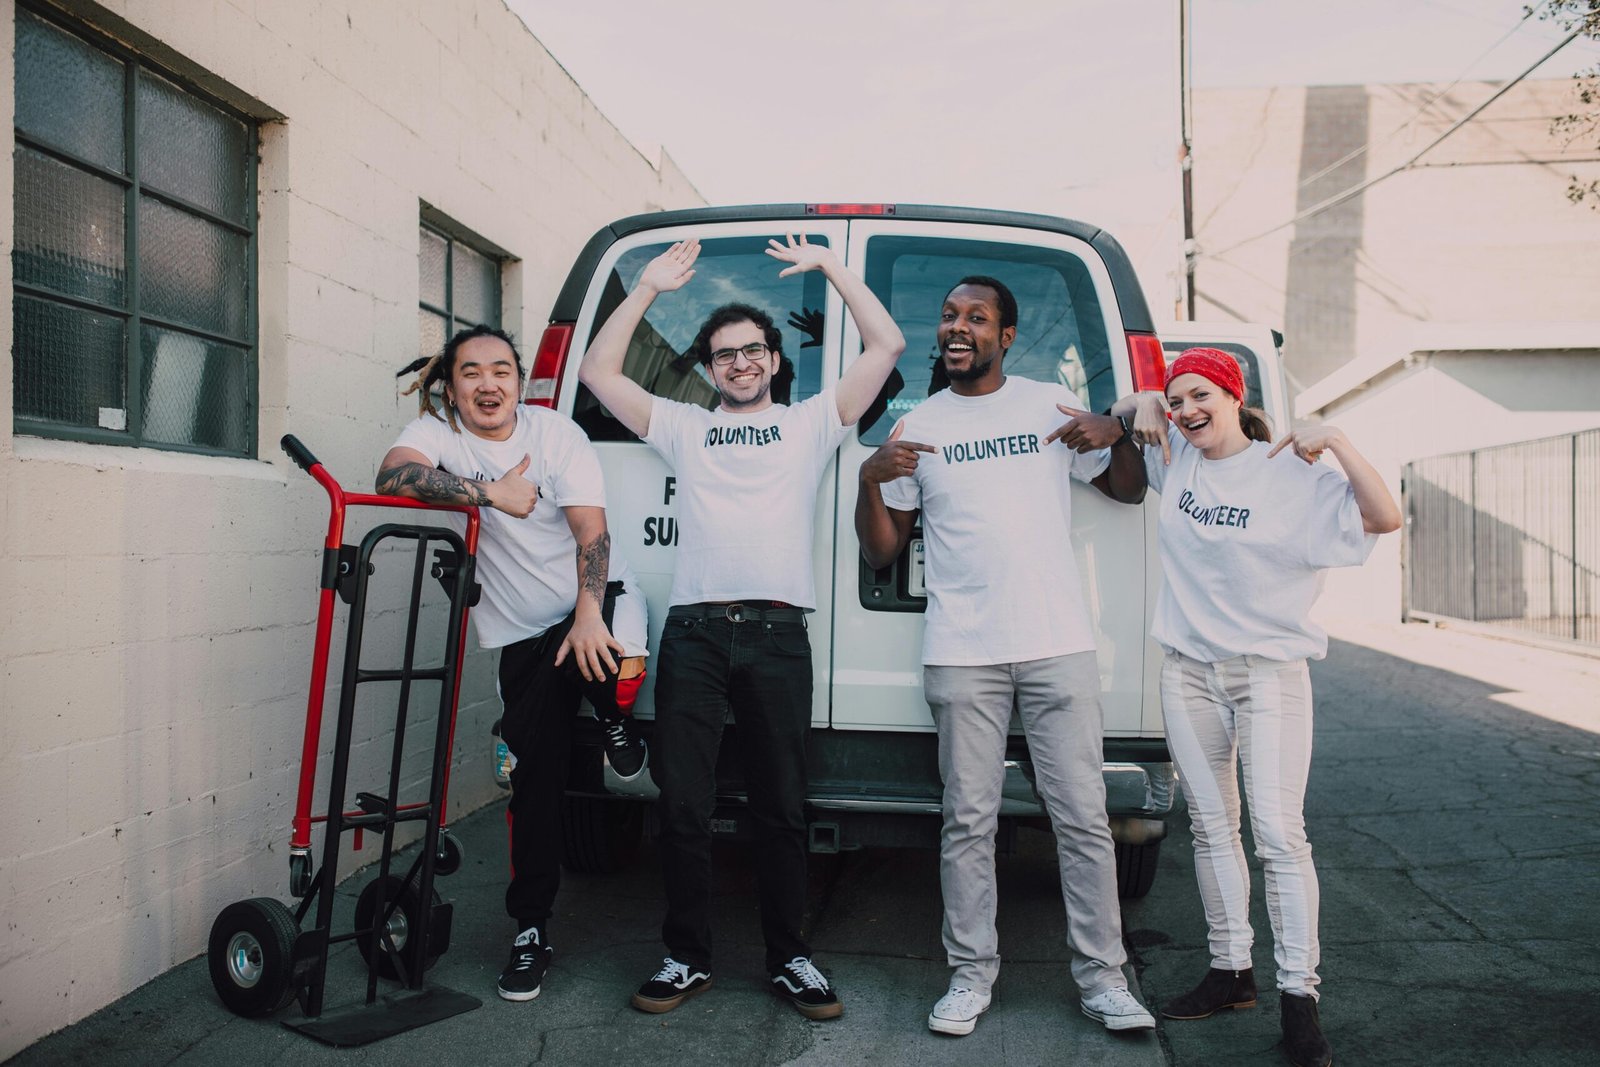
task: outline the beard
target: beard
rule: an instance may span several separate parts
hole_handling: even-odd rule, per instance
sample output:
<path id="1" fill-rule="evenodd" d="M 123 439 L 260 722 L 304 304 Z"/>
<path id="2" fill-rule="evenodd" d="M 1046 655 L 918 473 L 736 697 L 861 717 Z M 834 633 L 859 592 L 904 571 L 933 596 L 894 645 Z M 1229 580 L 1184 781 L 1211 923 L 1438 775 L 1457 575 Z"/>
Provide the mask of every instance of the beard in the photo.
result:
<path id="1" fill-rule="evenodd" d="M 768 397 L 771 391 L 772 379 L 769 375 L 762 382 L 755 394 L 745 399 L 737 399 L 733 397 L 719 386 L 716 386 L 720 405 L 731 411 L 743 410 L 763 403 Z"/>
<path id="2" fill-rule="evenodd" d="M 994 362 L 993 355 L 980 361 L 975 355 L 972 361 L 964 369 L 952 369 L 949 365 L 947 360 L 943 361 L 945 373 L 949 381 L 956 382 L 966 382 L 980 380 L 988 373 Z"/>

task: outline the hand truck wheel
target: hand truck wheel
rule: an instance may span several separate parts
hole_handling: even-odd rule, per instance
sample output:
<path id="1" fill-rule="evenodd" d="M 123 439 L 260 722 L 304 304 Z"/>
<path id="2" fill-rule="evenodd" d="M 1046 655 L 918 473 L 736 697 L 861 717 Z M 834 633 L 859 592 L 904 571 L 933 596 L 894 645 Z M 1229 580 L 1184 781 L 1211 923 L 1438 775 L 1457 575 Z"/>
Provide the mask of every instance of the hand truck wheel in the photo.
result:
<path id="1" fill-rule="evenodd" d="M 457 837 L 441 826 L 438 839 L 438 850 L 435 857 L 434 871 L 436 875 L 449 876 L 459 871 L 464 861 L 464 846 Z"/>
<path id="2" fill-rule="evenodd" d="M 429 909 L 424 909 L 415 886 L 404 882 L 398 876 L 390 875 L 387 879 L 375 878 L 363 890 L 358 899 L 355 912 L 356 942 L 362 958 L 370 964 L 377 957 L 377 972 L 385 978 L 396 979 L 400 976 L 393 957 L 373 931 L 381 908 L 386 901 L 400 900 L 386 924 L 388 938 L 411 974 L 417 973 L 416 947 L 420 944 L 420 931 L 430 918 Z M 431 944 L 429 958 L 420 962 L 424 972 L 436 962 L 440 954 L 437 944 Z M 442 900 L 435 890 L 431 904 L 438 905 Z"/>
<path id="3" fill-rule="evenodd" d="M 313 877 L 313 864 L 309 852 L 292 851 L 290 855 L 290 893 L 296 898 L 304 898 L 310 890 Z"/>
<path id="4" fill-rule="evenodd" d="M 208 943 L 208 964 L 213 985 L 225 1008 L 242 1017 L 258 1017 L 270 1014 L 290 1004 L 296 993 L 292 979 L 292 954 L 299 927 L 290 909 L 274 898 L 253 898 L 226 906 L 213 924 Z"/>

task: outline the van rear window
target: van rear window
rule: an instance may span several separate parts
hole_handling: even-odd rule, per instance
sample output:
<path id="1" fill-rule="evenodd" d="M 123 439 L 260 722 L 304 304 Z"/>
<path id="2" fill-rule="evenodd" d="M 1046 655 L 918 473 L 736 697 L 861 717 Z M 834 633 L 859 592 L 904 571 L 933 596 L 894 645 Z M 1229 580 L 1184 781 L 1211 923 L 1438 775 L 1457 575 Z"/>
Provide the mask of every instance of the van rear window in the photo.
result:
<path id="1" fill-rule="evenodd" d="M 631 340 L 624 364 L 625 373 L 654 395 L 711 408 L 717 406 L 717 394 L 702 369 L 687 354 L 702 323 L 715 308 L 729 302 L 744 302 L 768 313 L 782 334 L 785 368 L 774 382 L 773 395 L 776 402 L 796 403 L 820 392 L 826 282 L 820 270 L 778 279 L 783 264 L 765 254 L 767 236 L 704 239 L 692 281 L 684 288 L 657 298 Z M 635 283 L 647 264 L 671 246 L 669 241 L 636 246 L 624 252 L 606 278 L 596 317 L 584 349 Z M 635 441 L 639 439 L 605 410 L 587 388 L 580 384 L 572 416 L 593 440 Z M 808 241 L 827 245 L 826 237 L 810 235 Z"/>
<path id="2" fill-rule="evenodd" d="M 1018 302 L 1017 336 L 1003 363 L 1007 374 L 1066 385 L 1085 398 L 1094 411 L 1105 411 L 1116 399 L 1110 340 L 1093 279 L 1083 261 L 1068 251 L 1020 244 L 922 236 L 873 236 L 866 244 L 865 280 L 889 310 L 907 339 L 907 346 L 882 395 L 860 422 L 857 433 L 864 444 L 875 446 L 886 440 L 896 421 L 945 384 L 935 372 L 937 357 L 936 332 L 944 296 L 966 275 L 991 275 L 1011 289 Z"/>

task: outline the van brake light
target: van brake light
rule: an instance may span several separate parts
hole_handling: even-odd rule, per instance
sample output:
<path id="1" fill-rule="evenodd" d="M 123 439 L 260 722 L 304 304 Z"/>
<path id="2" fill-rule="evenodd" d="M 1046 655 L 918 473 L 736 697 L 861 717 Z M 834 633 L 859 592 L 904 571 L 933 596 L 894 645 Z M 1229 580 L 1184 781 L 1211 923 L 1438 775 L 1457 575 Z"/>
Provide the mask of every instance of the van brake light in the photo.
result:
<path id="1" fill-rule="evenodd" d="M 555 406 L 574 331 L 574 325 L 570 323 L 551 323 L 543 332 L 532 366 L 525 400 L 527 404 L 549 408 Z"/>
<path id="2" fill-rule="evenodd" d="M 833 203 L 829 204 L 806 204 L 806 214 L 811 215 L 895 215 L 895 205 L 880 203 Z"/>
<path id="3" fill-rule="evenodd" d="M 1128 353 L 1135 391 L 1164 390 L 1166 367 L 1164 354 L 1159 338 L 1153 334 L 1128 333 L 1127 337 Z"/>

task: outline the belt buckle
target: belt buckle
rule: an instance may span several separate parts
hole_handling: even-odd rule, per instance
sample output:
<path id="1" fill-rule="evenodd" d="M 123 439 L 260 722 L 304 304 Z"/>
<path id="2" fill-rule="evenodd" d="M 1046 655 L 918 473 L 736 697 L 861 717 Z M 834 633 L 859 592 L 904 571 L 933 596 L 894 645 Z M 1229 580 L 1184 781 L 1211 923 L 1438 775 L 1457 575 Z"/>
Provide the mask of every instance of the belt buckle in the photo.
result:
<path id="1" fill-rule="evenodd" d="M 736 623 L 741 623 L 745 621 L 744 613 L 745 609 L 745 605 L 741 603 L 726 604 L 725 611 L 725 618 L 730 621 Z"/>

